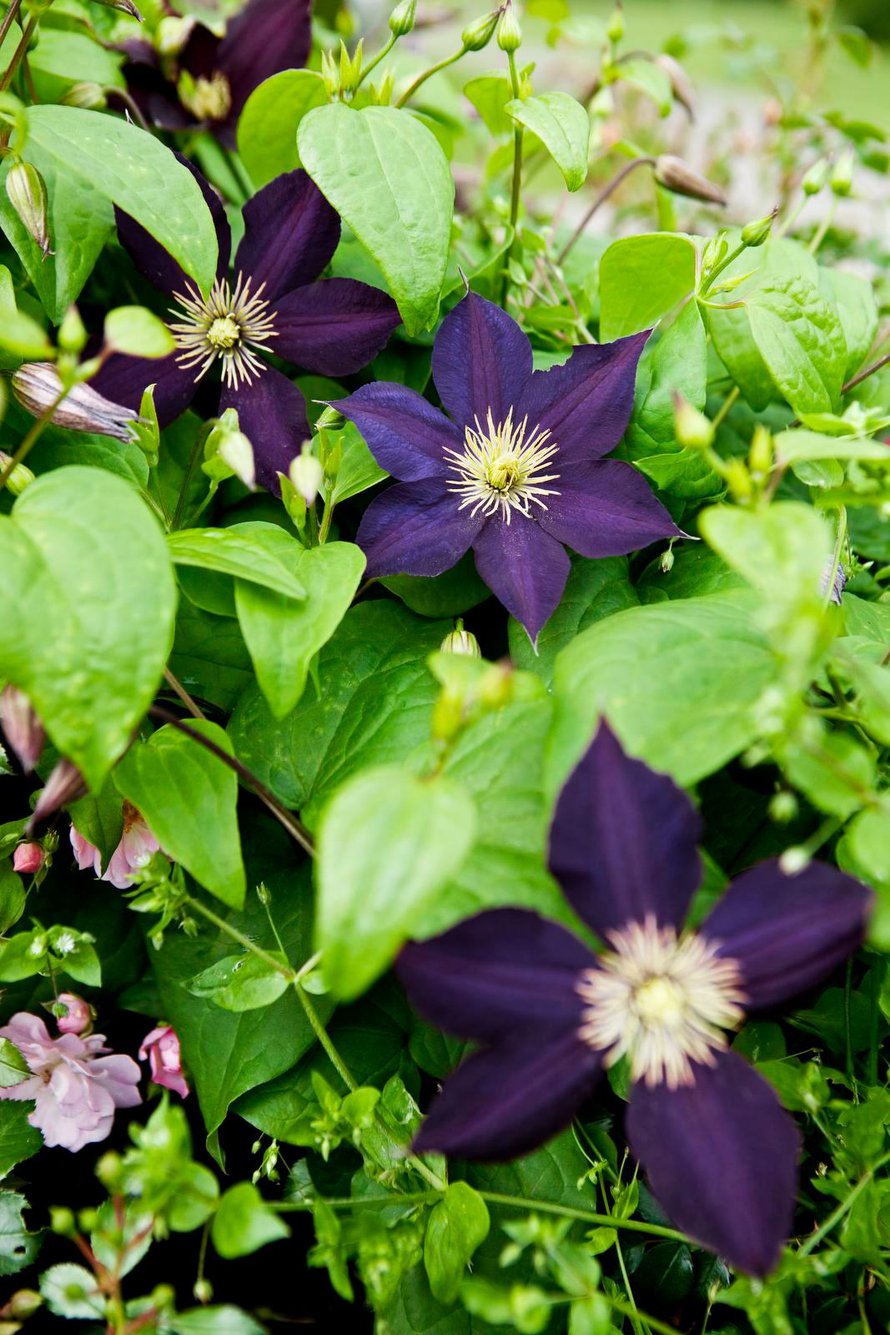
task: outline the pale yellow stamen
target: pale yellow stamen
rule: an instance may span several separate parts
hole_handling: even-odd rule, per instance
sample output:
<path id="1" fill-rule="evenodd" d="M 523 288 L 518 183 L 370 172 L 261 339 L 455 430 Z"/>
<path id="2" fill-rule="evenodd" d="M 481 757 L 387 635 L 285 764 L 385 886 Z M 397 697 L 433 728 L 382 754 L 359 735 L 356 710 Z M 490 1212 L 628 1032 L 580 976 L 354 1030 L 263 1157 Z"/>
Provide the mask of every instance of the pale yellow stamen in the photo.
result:
<path id="1" fill-rule="evenodd" d="M 223 379 L 230 388 L 237 389 L 240 383 L 248 384 L 266 369 L 266 365 L 253 349 L 265 347 L 275 335 L 275 312 L 269 312 L 269 302 L 261 298 L 265 283 L 251 295 L 250 279 L 244 280 L 240 274 L 233 291 L 228 280 L 216 280 L 207 299 L 190 284 L 187 295 L 174 294 L 180 309 L 172 313 L 186 317 L 168 325 L 181 352 L 177 359 L 183 369 L 198 368 L 196 379 L 201 379 L 216 360 L 221 361 Z"/>
<path id="2" fill-rule="evenodd" d="M 189 77 L 181 77 L 178 89 L 180 101 L 199 121 L 216 121 L 225 119 L 231 109 L 232 103 L 231 89 L 227 77 L 219 72 L 215 72 L 209 79 L 203 76 L 193 79 Z"/>
<path id="3" fill-rule="evenodd" d="M 580 1036 L 591 1047 L 604 1052 L 607 1066 L 628 1055 L 632 1078 L 653 1086 L 664 1082 L 671 1090 L 694 1082 L 692 1063 L 714 1065 L 716 1051 L 726 1048 L 724 1030 L 736 1027 L 744 1017 L 744 995 L 737 961 L 718 955 L 718 945 L 695 933 L 679 940 L 673 928 L 660 928 L 652 914 L 609 935 L 611 950 L 601 956 L 597 968 L 585 970 L 576 988 L 586 1006 Z"/>
<path id="4" fill-rule="evenodd" d="M 560 474 L 544 472 L 558 453 L 558 445 L 549 442 L 551 432 L 538 426 L 529 431 L 527 416 L 514 424 L 512 407 L 503 421 L 495 422 L 490 408 L 484 426 L 475 418 L 475 428 L 466 426 L 463 450 L 445 449 L 449 467 L 456 476 L 448 481 L 448 488 L 462 498 L 458 509 L 471 508 L 472 517 L 481 511 L 486 516 L 498 515 L 509 524 L 514 511 L 528 516 L 532 502 L 544 512 L 549 507 L 547 498 L 560 494 L 544 484 L 558 480 Z"/>

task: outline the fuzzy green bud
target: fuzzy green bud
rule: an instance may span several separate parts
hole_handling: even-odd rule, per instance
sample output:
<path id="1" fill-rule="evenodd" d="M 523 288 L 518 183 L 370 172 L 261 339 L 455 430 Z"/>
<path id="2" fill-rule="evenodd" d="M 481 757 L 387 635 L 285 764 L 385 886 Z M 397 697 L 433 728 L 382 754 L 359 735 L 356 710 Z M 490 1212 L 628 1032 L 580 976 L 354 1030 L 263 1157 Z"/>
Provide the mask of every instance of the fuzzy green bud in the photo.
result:
<path id="1" fill-rule="evenodd" d="M 752 476 L 762 480 L 770 473 L 773 463 L 773 441 L 770 431 L 762 424 L 758 424 L 753 434 L 749 451 L 748 461 Z"/>
<path id="2" fill-rule="evenodd" d="M 88 1234 L 96 1228 L 99 1217 L 97 1209 L 89 1207 L 79 1211 L 77 1216 L 78 1228 L 83 1233 Z"/>
<path id="3" fill-rule="evenodd" d="M 203 1278 L 196 1281 L 193 1288 L 193 1295 L 196 1301 L 202 1304 L 207 1304 L 212 1300 L 213 1294 L 213 1289 L 211 1283 L 206 1279 Z"/>
<path id="4" fill-rule="evenodd" d="M 730 494 L 739 503 L 744 504 L 750 501 L 753 494 L 753 483 L 748 469 L 743 461 L 738 458 L 732 458 L 726 462 L 725 477 Z"/>
<path id="5" fill-rule="evenodd" d="M 829 165 L 826 160 L 820 159 L 810 167 L 803 177 L 801 184 L 804 195 L 811 196 L 819 194 L 827 183 L 829 171 Z"/>
<path id="6" fill-rule="evenodd" d="M 496 9 L 464 28 L 461 34 L 462 47 L 464 51 L 480 51 L 485 48 L 493 37 L 501 16 L 501 9 Z"/>
<path id="7" fill-rule="evenodd" d="M 770 818 L 774 823 L 787 824 L 797 816 L 799 809 L 799 804 L 794 794 L 789 791 L 778 791 L 770 800 L 768 810 Z"/>
<path id="8" fill-rule="evenodd" d="M 500 19 L 497 29 L 497 46 L 506 53 L 513 53 L 518 50 L 522 42 L 522 31 L 512 3 L 508 3 Z"/>
<path id="9" fill-rule="evenodd" d="M 446 636 L 442 642 L 440 648 L 442 652 L 481 658 L 481 651 L 476 637 L 470 632 L 464 630 L 460 622 L 456 629 Z"/>
<path id="10" fill-rule="evenodd" d="M 741 230 L 741 240 L 743 245 L 750 248 L 758 247 L 766 242 L 770 235 L 777 211 L 775 208 L 770 214 L 746 224 Z"/>
<path id="11" fill-rule="evenodd" d="M 68 307 L 57 334 L 57 342 L 60 349 L 75 356 L 81 353 L 87 342 L 87 332 L 79 314 L 78 308 L 73 304 Z"/>
<path id="12" fill-rule="evenodd" d="M 24 464 L 18 462 L 7 477 L 6 487 L 13 496 L 19 496 L 31 482 L 35 481 L 35 474 Z M 12 457 L 0 449 L 0 472 L 4 471 L 12 461 Z"/>
<path id="13" fill-rule="evenodd" d="M 673 394 L 675 435 L 679 444 L 685 448 L 698 449 L 708 449 L 713 442 L 715 433 L 713 425 L 707 417 L 678 393 Z"/>
<path id="14" fill-rule="evenodd" d="M 73 1211 L 66 1207 L 50 1207 L 50 1230 L 58 1235 L 70 1237 L 76 1233 L 76 1223 Z"/>
<path id="15" fill-rule="evenodd" d="M 47 219 L 47 197 L 46 186 L 40 173 L 33 165 L 18 158 L 13 164 L 6 177 L 6 193 L 13 208 L 28 233 L 40 248 L 45 258 L 50 252 L 50 242 Z"/>
<path id="16" fill-rule="evenodd" d="M 103 110 L 107 107 L 107 99 L 104 89 L 98 83 L 85 81 L 73 84 L 67 90 L 61 100 L 62 104 L 82 109 Z"/>
<path id="17" fill-rule="evenodd" d="M 391 13 L 389 19 L 389 27 L 392 34 L 398 38 L 406 35 L 412 31 L 415 25 L 417 0 L 400 0 L 400 2 Z"/>
<path id="18" fill-rule="evenodd" d="M 853 170 L 855 158 L 852 150 L 847 150 L 840 156 L 831 173 L 830 180 L 830 187 L 835 196 L 842 197 L 848 196 L 852 188 Z"/>

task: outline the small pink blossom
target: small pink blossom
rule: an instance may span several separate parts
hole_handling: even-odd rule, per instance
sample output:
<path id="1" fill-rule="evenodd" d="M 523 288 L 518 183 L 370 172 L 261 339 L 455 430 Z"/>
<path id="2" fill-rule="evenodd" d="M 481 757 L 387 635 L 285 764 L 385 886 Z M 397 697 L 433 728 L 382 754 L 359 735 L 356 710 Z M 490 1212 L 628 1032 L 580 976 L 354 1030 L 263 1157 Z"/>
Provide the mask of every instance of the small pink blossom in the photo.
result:
<path id="1" fill-rule="evenodd" d="M 124 801 L 123 812 L 124 827 L 121 839 L 113 853 L 103 874 L 102 859 L 100 851 L 71 825 L 70 838 L 78 866 L 82 870 L 92 867 L 97 877 L 112 884 L 119 889 L 126 889 L 133 885 L 135 872 L 149 860 L 153 853 L 159 850 L 159 844 L 140 814 L 130 803 Z"/>
<path id="2" fill-rule="evenodd" d="M 28 842 L 17 845 L 13 855 L 13 867 L 16 872 L 34 874 L 41 868 L 45 860 L 45 853 L 43 848 L 38 842 Z"/>
<path id="3" fill-rule="evenodd" d="M 140 1061 L 150 1061 L 151 1077 L 155 1084 L 174 1091 L 184 1098 L 190 1091 L 181 1066 L 180 1042 L 174 1029 L 168 1025 L 161 1025 L 152 1030 L 145 1038 L 139 1052 Z"/>
<path id="4" fill-rule="evenodd" d="M 29 1013 L 19 1012 L 0 1031 L 0 1036 L 9 1040 L 21 1054 L 32 1074 L 18 1084 L 0 1089 L 0 1099 L 35 1100 L 35 1108 L 28 1118 L 30 1124 L 41 1131 L 47 1146 L 61 1146 L 73 1152 L 106 1138 L 111 1130 L 116 1108 L 134 1107 L 142 1101 L 137 1087 L 141 1074 L 135 1062 L 126 1055 L 110 1055 L 103 1034 L 82 1037 L 70 1032 L 52 1039 L 42 1019 Z"/>
<path id="5" fill-rule="evenodd" d="M 88 1002 L 75 994 L 69 993 L 60 993 L 57 1001 L 66 1007 L 66 1013 L 62 1016 L 57 1018 L 56 1023 L 61 1033 L 85 1036 L 90 1032 L 95 1016 L 95 1012 Z"/>

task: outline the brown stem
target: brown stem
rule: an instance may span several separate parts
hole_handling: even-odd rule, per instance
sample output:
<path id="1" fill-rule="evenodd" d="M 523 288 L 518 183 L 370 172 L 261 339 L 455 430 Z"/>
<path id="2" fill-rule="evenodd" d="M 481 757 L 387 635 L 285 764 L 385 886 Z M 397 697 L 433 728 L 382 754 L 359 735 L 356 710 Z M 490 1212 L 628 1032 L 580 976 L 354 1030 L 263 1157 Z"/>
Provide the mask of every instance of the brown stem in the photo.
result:
<path id="1" fill-rule="evenodd" d="M 650 157 L 639 157 L 626 164 L 604 188 L 593 202 L 573 233 L 557 256 L 557 263 L 561 264 L 579 239 L 595 214 L 627 177 L 632 172 L 641 165 L 655 166 L 655 160 Z"/>
<path id="2" fill-rule="evenodd" d="M 164 668 L 164 675 L 165 680 L 192 716 L 206 721 L 206 716 L 184 686 L 168 668 Z"/>
<path id="3" fill-rule="evenodd" d="M 314 856 L 314 846 L 308 832 L 302 824 L 247 767 L 217 744 L 163 707 L 155 705 L 150 707 L 148 712 L 151 717 L 174 727 L 213 754 L 237 774 L 240 780 L 255 793 L 287 832 L 310 856 Z"/>
<path id="4" fill-rule="evenodd" d="M 8 67 L 0 81 L 0 92 L 7 91 L 13 80 L 20 64 L 26 54 L 30 42 L 38 23 L 37 17 L 31 16 L 28 21 Z"/>
<path id="5" fill-rule="evenodd" d="M 17 18 L 21 5 L 21 0 L 12 0 L 0 24 L 0 46 L 3 43 L 11 27 Z"/>

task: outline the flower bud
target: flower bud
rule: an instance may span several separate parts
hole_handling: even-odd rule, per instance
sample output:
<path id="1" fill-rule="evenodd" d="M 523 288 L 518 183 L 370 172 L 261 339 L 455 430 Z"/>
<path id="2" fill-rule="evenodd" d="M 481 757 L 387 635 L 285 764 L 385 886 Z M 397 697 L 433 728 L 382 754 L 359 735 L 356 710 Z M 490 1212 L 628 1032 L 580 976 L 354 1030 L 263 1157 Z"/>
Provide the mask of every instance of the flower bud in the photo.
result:
<path id="1" fill-rule="evenodd" d="M 89 1034 L 92 1030 L 95 1014 L 93 1007 L 84 999 L 73 993 L 64 992 L 59 995 L 53 1009 L 64 1011 L 61 1015 L 57 1014 L 56 1022 L 60 1033 L 83 1035 Z"/>
<path id="2" fill-rule="evenodd" d="M 653 63 L 664 71 L 669 78 L 674 99 L 685 109 L 691 120 L 695 118 L 696 97 L 695 90 L 684 68 L 671 56 L 665 53 L 661 53 L 655 57 Z"/>
<path id="3" fill-rule="evenodd" d="M 823 571 L 820 581 L 820 593 L 830 602 L 841 605 L 847 577 L 843 566 L 838 562 L 835 570 L 834 560 L 830 559 Z"/>
<path id="4" fill-rule="evenodd" d="M 781 869 L 786 875 L 793 876 L 804 870 L 810 863 L 811 857 L 806 848 L 799 846 L 792 846 L 784 851 L 779 858 L 779 864 Z"/>
<path id="5" fill-rule="evenodd" d="M 8 1316 L 14 1320 L 25 1320 L 36 1312 L 43 1305 L 43 1298 L 38 1292 L 30 1289 L 21 1289 L 14 1293 L 10 1299 L 7 1308 Z"/>
<path id="6" fill-rule="evenodd" d="M 801 183 L 802 189 L 805 195 L 812 196 L 821 192 L 828 180 L 829 164 L 825 159 L 820 159 L 811 166 L 805 174 Z"/>
<path id="7" fill-rule="evenodd" d="M 88 385 L 82 383 L 74 386 L 54 410 L 51 420 L 55 425 L 78 431 L 107 435 L 128 443 L 133 437 L 131 425 L 138 420 L 138 414 L 107 399 Z M 63 386 L 57 370 L 51 363 L 25 363 L 12 377 L 12 389 L 20 404 L 35 417 L 42 416 L 60 396 Z"/>
<path id="8" fill-rule="evenodd" d="M 31 482 L 35 481 L 35 475 L 32 470 L 22 463 L 17 463 L 13 468 L 6 480 L 6 488 L 14 496 L 19 496 Z M 0 471 L 4 471 L 12 461 L 12 457 L 0 449 Z"/>
<path id="9" fill-rule="evenodd" d="M 193 1295 L 196 1301 L 202 1304 L 207 1304 L 212 1300 L 213 1294 L 213 1289 L 211 1283 L 205 1277 L 196 1281 L 193 1287 Z"/>
<path id="10" fill-rule="evenodd" d="M 440 647 L 441 652 L 467 656 L 481 658 L 481 651 L 477 639 L 472 633 L 465 631 L 460 623 L 457 628 L 444 638 Z"/>
<path id="11" fill-rule="evenodd" d="M 72 84 L 65 93 L 61 100 L 62 104 L 82 109 L 103 110 L 107 107 L 107 98 L 103 89 L 98 83 L 85 81 Z"/>
<path id="12" fill-rule="evenodd" d="M 494 34 L 501 16 L 501 9 L 496 9 L 464 28 L 461 34 L 462 47 L 464 51 L 480 51 L 487 46 Z"/>
<path id="13" fill-rule="evenodd" d="M 121 1172 L 123 1164 L 121 1155 L 113 1151 L 109 1151 L 101 1156 L 95 1168 L 96 1176 L 109 1193 L 119 1193 L 121 1185 Z"/>
<path id="14" fill-rule="evenodd" d="M 58 1235 L 70 1237 L 76 1234 L 76 1223 L 73 1211 L 66 1207 L 52 1206 L 50 1210 L 50 1230 Z"/>
<path id="15" fill-rule="evenodd" d="M 301 452 L 291 463 L 289 469 L 289 477 L 295 489 L 308 506 L 314 502 L 322 485 L 324 475 L 321 463 L 310 451 L 310 444 L 305 442 Z"/>
<path id="16" fill-rule="evenodd" d="M 764 479 L 772 469 L 774 456 L 772 435 L 763 424 L 758 424 L 755 428 L 749 450 L 748 459 L 749 467 L 753 476 L 759 479 Z"/>
<path id="17" fill-rule="evenodd" d="M 398 38 L 406 35 L 411 32 L 415 25 L 417 0 L 400 0 L 400 2 L 391 13 L 389 19 L 389 27 L 392 34 Z"/>
<path id="18" fill-rule="evenodd" d="M 501 16 L 497 29 L 497 46 L 506 53 L 515 53 L 519 48 L 522 42 L 522 31 L 512 3 L 508 3 Z"/>
<path id="19" fill-rule="evenodd" d="M 662 574 L 668 574 L 673 568 L 675 561 L 673 549 L 669 546 L 663 553 L 659 561 L 659 568 Z"/>
<path id="20" fill-rule="evenodd" d="M 103 6 L 126 14 L 140 22 L 144 22 L 144 18 L 132 0 L 95 0 L 95 2 Z"/>
<path id="21" fill-rule="evenodd" d="M 740 458 L 733 458 L 727 461 L 725 469 L 725 476 L 730 493 L 737 502 L 744 503 L 750 500 L 753 494 L 753 486 L 751 478 L 745 463 Z"/>
<path id="22" fill-rule="evenodd" d="M 781 791 L 774 794 L 769 803 L 768 811 L 771 820 L 780 824 L 787 824 L 797 816 L 799 809 L 799 804 L 794 794 L 789 791 Z"/>
<path id="23" fill-rule="evenodd" d="M 683 160 L 673 155 L 663 154 L 656 159 L 654 174 L 657 182 L 673 193 L 724 206 L 727 201 L 722 189 L 694 170 Z"/>
<path id="24" fill-rule="evenodd" d="M 77 1216 L 78 1229 L 84 1234 L 88 1234 L 94 1231 L 97 1226 L 99 1219 L 99 1213 L 97 1209 L 93 1207 L 88 1207 L 78 1211 Z"/>
<path id="25" fill-rule="evenodd" d="M 852 150 L 847 150 L 840 156 L 831 173 L 830 180 L 830 188 L 836 197 L 844 197 L 849 195 L 852 187 L 854 156 Z"/>
<path id="26" fill-rule="evenodd" d="M 685 448 L 706 449 L 710 447 L 714 439 L 715 431 L 711 421 L 676 391 L 673 396 L 675 436 L 679 444 Z"/>
<path id="27" fill-rule="evenodd" d="M 57 342 L 60 349 L 75 356 L 81 353 L 87 342 L 87 332 L 82 322 L 77 306 L 72 304 L 68 308 L 57 333 Z"/>
<path id="28" fill-rule="evenodd" d="M 34 875 L 42 866 L 45 859 L 45 854 L 41 845 L 36 842 L 26 842 L 18 845 L 15 849 L 12 861 L 14 872 Z"/>
<path id="29" fill-rule="evenodd" d="M 342 426 L 345 420 L 340 412 L 335 408 L 329 405 L 322 410 L 316 422 L 316 427 L 318 431 L 338 428 Z"/>
<path id="30" fill-rule="evenodd" d="M 608 21 L 606 28 L 606 34 L 610 42 L 615 43 L 620 42 L 624 35 L 625 29 L 625 25 L 622 4 L 617 4 Z"/>
<path id="31" fill-rule="evenodd" d="M 47 195 L 45 183 L 39 171 L 30 163 L 18 158 L 7 173 L 5 186 L 7 195 L 12 206 L 27 232 L 40 248 L 44 258 L 50 253 L 50 242 L 47 219 Z"/>
<path id="32" fill-rule="evenodd" d="M 771 213 L 757 220 L 748 223 L 741 229 L 741 240 L 743 245 L 750 248 L 758 247 L 766 242 L 770 235 L 773 223 L 777 214 L 778 209 L 773 209 Z"/>
<path id="33" fill-rule="evenodd" d="M 63 758 L 54 767 L 39 797 L 34 810 L 25 830 L 26 835 L 32 835 L 45 822 L 63 807 L 85 795 L 88 790 L 79 769 L 69 760 Z"/>
<path id="34" fill-rule="evenodd" d="M 39 760 L 45 741 L 45 733 L 39 718 L 26 695 L 16 687 L 9 683 L 0 696 L 0 722 L 7 742 L 25 773 L 31 773 Z"/>

